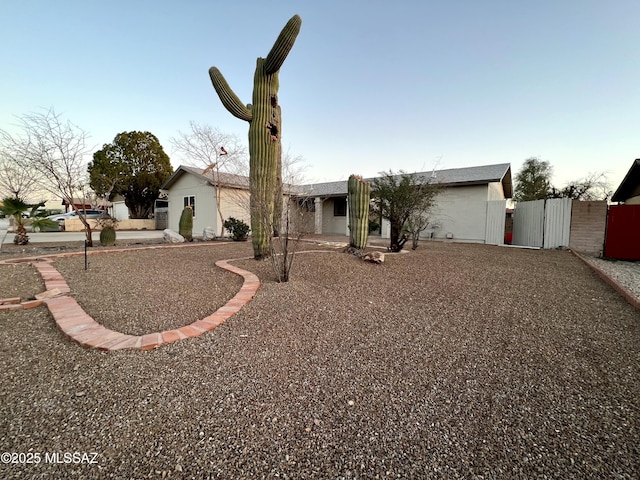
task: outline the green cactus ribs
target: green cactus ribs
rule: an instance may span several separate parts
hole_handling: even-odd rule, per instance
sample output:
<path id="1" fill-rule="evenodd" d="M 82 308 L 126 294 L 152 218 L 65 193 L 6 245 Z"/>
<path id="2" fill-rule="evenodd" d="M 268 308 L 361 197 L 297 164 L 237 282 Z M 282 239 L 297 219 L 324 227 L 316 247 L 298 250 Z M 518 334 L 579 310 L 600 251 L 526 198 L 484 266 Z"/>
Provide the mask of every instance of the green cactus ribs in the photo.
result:
<path id="1" fill-rule="evenodd" d="M 257 58 L 254 76 L 254 84 L 251 104 L 244 104 L 229 86 L 220 71 L 215 67 L 209 68 L 209 74 L 212 84 L 224 107 L 234 116 L 249 123 L 249 131 L 248 135 L 250 160 L 250 205 L 252 240 L 255 259 L 265 258 L 270 255 L 271 234 L 278 231 L 279 218 L 282 209 L 279 204 L 282 200 L 279 194 L 281 182 L 281 143 L 282 131 L 281 108 L 278 102 L 279 78 L 279 71 L 294 44 L 300 29 L 302 21 L 300 15 L 294 15 L 285 25 L 266 58 Z"/>
<path id="2" fill-rule="evenodd" d="M 191 206 L 185 206 L 182 212 L 179 222 L 179 234 L 184 237 L 187 242 L 191 242 L 193 238 L 192 239 L 193 219 L 193 210 Z"/>
<path id="3" fill-rule="evenodd" d="M 108 246 L 115 245 L 116 237 L 116 229 L 112 226 L 106 226 L 101 230 L 99 238 L 101 246 Z"/>
<path id="4" fill-rule="evenodd" d="M 348 196 L 349 218 L 350 242 L 350 247 L 359 251 L 363 250 L 366 246 L 368 238 L 368 225 L 371 185 L 359 176 L 351 175 L 348 180 Z"/>

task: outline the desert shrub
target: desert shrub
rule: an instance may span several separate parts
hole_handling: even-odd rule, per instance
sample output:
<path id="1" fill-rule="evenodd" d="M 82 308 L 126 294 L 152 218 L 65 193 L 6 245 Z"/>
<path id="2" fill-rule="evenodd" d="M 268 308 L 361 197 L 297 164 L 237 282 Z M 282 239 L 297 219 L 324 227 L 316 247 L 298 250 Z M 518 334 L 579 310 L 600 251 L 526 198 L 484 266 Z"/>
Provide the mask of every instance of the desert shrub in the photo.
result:
<path id="1" fill-rule="evenodd" d="M 224 221 L 224 228 L 231 234 L 231 238 L 235 241 L 246 241 L 251 227 L 241 220 L 231 217 Z"/>

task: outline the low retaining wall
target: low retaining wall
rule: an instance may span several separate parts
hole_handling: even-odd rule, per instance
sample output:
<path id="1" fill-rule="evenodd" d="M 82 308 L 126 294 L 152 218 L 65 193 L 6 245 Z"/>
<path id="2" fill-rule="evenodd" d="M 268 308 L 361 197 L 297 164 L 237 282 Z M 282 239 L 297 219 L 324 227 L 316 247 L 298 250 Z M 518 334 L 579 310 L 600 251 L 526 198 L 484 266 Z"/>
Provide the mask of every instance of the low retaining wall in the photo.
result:
<path id="1" fill-rule="evenodd" d="M 116 226 L 116 230 L 155 230 L 155 220 L 151 219 L 129 219 L 127 220 L 119 220 Z M 65 219 L 65 231 L 70 232 L 77 232 L 84 231 L 84 225 L 80 219 L 75 218 L 71 219 Z M 93 230 L 97 231 L 102 230 L 95 219 L 89 220 L 89 224 Z"/>

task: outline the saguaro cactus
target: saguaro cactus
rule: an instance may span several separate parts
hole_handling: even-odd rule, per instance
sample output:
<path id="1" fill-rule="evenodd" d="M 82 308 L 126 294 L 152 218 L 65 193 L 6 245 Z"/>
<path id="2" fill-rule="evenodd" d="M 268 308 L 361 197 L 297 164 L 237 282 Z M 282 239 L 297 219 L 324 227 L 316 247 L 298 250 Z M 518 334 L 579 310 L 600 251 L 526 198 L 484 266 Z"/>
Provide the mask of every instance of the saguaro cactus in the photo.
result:
<path id="1" fill-rule="evenodd" d="M 183 236 L 187 242 L 192 242 L 193 218 L 193 210 L 191 206 L 185 206 L 182 212 L 181 216 L 179 220 L 179 234 Z"/>
<path id="2" fill-rule="evenodd" d="M 351 175 L 348 180 L 348 196 L 349 218 L 350 242 L 350 247 L 360 250 L 364 249 L 366 245 L 368 236 L 368 223 L 371 185 L 359 176 Z"/>
<path id="3" fill-rule="evenodd" d="M 281 146 L 281 109 L 278 103 L 279 70 L 291 49 L 300 30 L 302 19 L 296 14 L 286 24 L 266 58 L 258 57 L 256 64 L 252 104 L 244 105 L 229 86 L 219 70 L 215 66 L 208 69 L 213 86 L 224 106 L 232 115 L 249 123 L 250 181 L 250 204 L 252 239 L 255 259 L 269 257 L 271 236 L 274 219 L 274 203 L 277 186 L 278 165 Z"/>

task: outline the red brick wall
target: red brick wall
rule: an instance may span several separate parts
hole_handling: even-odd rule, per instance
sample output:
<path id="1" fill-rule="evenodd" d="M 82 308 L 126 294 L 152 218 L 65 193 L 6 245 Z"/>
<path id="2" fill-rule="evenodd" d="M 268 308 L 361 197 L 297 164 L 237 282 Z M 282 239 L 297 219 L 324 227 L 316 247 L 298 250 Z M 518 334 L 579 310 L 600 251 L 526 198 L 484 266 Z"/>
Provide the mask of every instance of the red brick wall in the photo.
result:
<path id="1" fill-rule="evenodd" d="M 602 253 L 604 246 L 606 224 L 607 210 L 607 205 L 606 201 L 574 201 L 572 202 L 571 227 L 569 247 L 574 250 L 584 253 L 598 255 Z"/>

